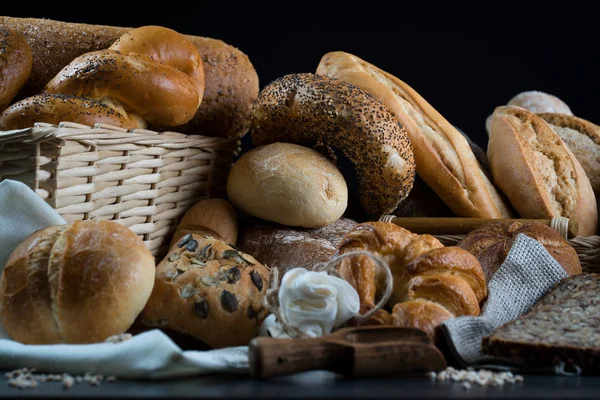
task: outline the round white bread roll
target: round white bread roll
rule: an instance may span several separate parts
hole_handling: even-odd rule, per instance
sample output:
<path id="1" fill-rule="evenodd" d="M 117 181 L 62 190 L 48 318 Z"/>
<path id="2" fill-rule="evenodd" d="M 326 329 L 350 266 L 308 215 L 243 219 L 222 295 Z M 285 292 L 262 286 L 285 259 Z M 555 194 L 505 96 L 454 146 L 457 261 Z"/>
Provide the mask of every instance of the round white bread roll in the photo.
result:
<path id="1" fill-rule="evenodd" d="M 46 228 L 36 232 L 23 241 L 12 253 L 0 277 L 0 316 L 4 329 L 13 340 L 26 344 L 55 344 L 60 343 L 77 344 L 102 342 L 111 336 L 123 333 L 131 326 L 148 301 L 154 285 L 155 269 L 154 257 L 138 236 L 128 228 L 116 222 L 90 220 Z"/>
<path id="2" fill-rule="evenodd" d="M 532 90 L 534 91 L 525 91 L 518 94 L 511 98 L 507 104 L 509 106 L 518 106 L 526 109 L 534 113 L 558 113 L 568 115 L 573 115 L 573 114 L 569 106 L 562 100 L 554 95 L 539 91 Z"/>
<path id="3" fill-rule="evenodd" d="M 344 177 L 334 164 L 323 155 L 312 149 L 291 143 L 274 143 L 255 148 L 242 155 L 232 168 L 227 183 L 227 193 L 232 204 L 249 214 L 255 217 L 289 226 L 298 226 L 308 228 L 317 228 L 326 226 L 338 220 L 347 209 L 348 191 Z"/>

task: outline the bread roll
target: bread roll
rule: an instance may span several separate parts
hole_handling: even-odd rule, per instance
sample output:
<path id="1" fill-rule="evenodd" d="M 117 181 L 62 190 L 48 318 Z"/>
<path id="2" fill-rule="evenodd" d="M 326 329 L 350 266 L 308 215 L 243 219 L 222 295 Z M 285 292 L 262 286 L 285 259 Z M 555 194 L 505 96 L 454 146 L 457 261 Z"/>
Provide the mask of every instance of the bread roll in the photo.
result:
<path id="1" fill-rule="evenodd" d="M 598 214 L 596 201 L 590 182 L 579 162 L 563 141 L 544 120 L 528 110 L 517 107 L 503 106 L 497 108 L 493 114 L 488 151 L 491 170 L 495 184 L 503 191 L 522 218 L 533 219 L 549 219 L 561 216 L 576 222 L 579 228 L 577 234 L 582 237 L 596 234 Z"/>
<path id="2" fill-rule="evenodd" d="M 213 348 L 248 345 L 251 339 L 258 334 L 260 325 L 268 312 L 264 307 L 263 300 L 269 285 L 270 271 L 250 255 L 238 251 L 221 240 L 193 234 L 188 234 L 170 249 L 169 253 L 157 267 L 154 288 L 146 306 L 140 316 L 140 321 L 148 326 L 162 327 L 193 336 Z"/>
<path id="3" fill-rule="evenodd" d="M 415 327 L 425 330 L 435 342 L 437 336 L 436 329 L 447 318 L 465 315 L 479 315 L 481 302 L 487 297 L 487 286 L 481 265 L 471 253 L 458 247 L 445 247 L 432 235 L 417 235 L 395 224 L 386 222 L 366 222 L 358 225 L 346 234 L 338 246 L 337 256 L 353 251 L 366 251 L 378 255 L 387 262 L 393 277 L 393 291 L 387 303 L 387 309 L 379 310 L 377 314 L 384 314 L 391 309 L 392 324 Z M 339 269 L 341 275 L 357 290 L 361 304 L 361 313 L 366 312 L 374 307 L 383 290 L 381 276 L 371 259 L 365 256 L 358 256 L 342 260 Z M 376 314 L 376 318 L 386 319 Z"/>
<path id="4" fill-rule="evenodd" d="M 531 91 L 526 91 L 519 93 L 510 99 L 507 105 L 510 106 L 516 106 L 524 108 L 534 113 L 558 113 L 568 115 L 573 115 L 573 114 L 569 106 L 561 99 L 554 95 L 539 91 L 533 90 Z"/>
<path id="5" fill-rule="evenodd" d="M 92 126 L 99 123 L 103 123 L 121 127 L 127 129 L 146 128 L 146 122 L 138 115 L 126 111 L 119 105 L 109 101 L 103 101 L 71 95 L 59 94 L 49 94 L 45 93 L 28 97 L 12 104 L 0 114 L 0 130 L 22 129 L 31 127 L 36 123 L 41 122 L 55 124 L 66 121 Z"/>
<path id="6" fill-rule="evenodd" d="M 174 68 L 190 77 L 198 95 L 198 106 L 201 104 L 204 92 L 204 68 L 201 56 L 197 49 L 191 41 L 183 35 L 176 31 L 165 27 L 149 25 L 140 27 L 127 31 L 114 42 L 108 49 L 112 50 L 125 54 L 134 53 L 141 54 L 159 62 Z"/>
<path id="7" fill-rule="evenodd" d="M 236 245 L 238 234 L 238 219 L 236 210 L 227 200 L 218 198 L 212 198 L 199 201 L 187 211 L 179 223 L 173 235 L 170 247 L 173 247 L 181 238 L 190 233 L 202 236 L 208 236 L 222 240 L 231 245 Z"/>
<path id="8" fill-rule="evenodd" d="M 229 199 L 233 204 L 250 215 L 266 220 L 290 226 L 296 226 L 308 228 L 317 228 L 329 225 L 339 219 L 347 208 L 348 189 L 343 176 L 333 163 L 324 156 L 309 148 L 289 143 L 274 143 L 253 149 L 241 156 L 231 169 L 227 184 L 227 191 Z"/>
<path id="9" fill-rule="evenodd" d="M 251 132 L 254 145 L 260 146 L 276 142 L 288 142 L 310 147 L 319 147 L 329 150 L 333 158 L 337 149 L 355 167 L 355 174 L 345 170 L 345 177 L 357 177 L 361 205 L 368 214 L 378 216 L 392 212 L 411 190 L 415 173 L 413 149 L 405 130 L 382 103 L 364 91 L 346 82 L 324 76 L 304 73 L 286 75 L 268 84 L 261 92 L 252 111 Z"/>
<path id="10" fill-rule="evenodd" d="M 172 130 L 187 134 L 200 134 L 209 136 L 232 137 L 240 137 L 248 132 L 250 109 L 259 92 L 258 75 L 247 55 L 240 50 L 218 39 L 195 36 L 182 33 L 195 45 L 203 59 L 205 85 L 204 96 L 201 104 L 191 121 Z M 39 18 L 23 18 L 0 16 L 0 27 L 11 28 L 23 35 L 32 49 L 33 59 L 33 67 L 30 78 L 19 95 L 19 99 L 39 93 L 46 84 L 63 68 L 78 56 L 91 51 L 106 49 L 131 28 L 68 22 Z M 150 129 L 163 130 L 161 126 L 149 126 Z"/>
<path id="11" fill-rule="evenodd" d="M 43 91 L 52 94 L 67 94 L 99 100 L 109 99 L 122 105 L 126 111 L 139 115 L 150 124 L 163 124 L 169 126 L 178 126 L 191 120 L 199 105 L 199 95 L 193 80 L 185 73 L 148 57 L 137 53 L 122 54 L 112 50 L 101 50 L 83 54 L 73 60 L 48 82 Z"/>
<path id="12" fill-rule="evenodd" d="M 244 252 L 250 254 L 266 266 L 278 269 L 280 280 L 288 270 L 296 267 L 311 270 L 318 264 L 329 261 L 335 253 L 336 247 L 347 232 L 358 224 L 354 221 L 344 217 L 329 225 L 321 228 L 311 229 L 290 227 L 259 220 L 244 224 L 240 232 L 238 247 Z"/>
<path id="13" fill-rule="evenodd" d="M 116 222 L 89 220 L 43 229 L 31 235 L 15 249 L 9 258 L 0 278 L 0 318 L 4 328 L 12 339 L 25 344 L 90 343 L 101 342 L 111 336 L 125 332 L 132 324 L 147 302 L 153 288 L 155 272 L 154 257 L 138 236 L 126 227 Z"/>
<path id="14" fill-rule="evenodd" d="M 586 120 L 578 117 L 555 113 L 542 113 L 537 115 L 545 120 L 565 143 L 580 163 L 590 181 L 597 200 L 600 199 L 600 126 Z"/>
<path id="15" fill-rule="evenodd" d="M 549 253 L 565 270 L 570 276 L 582 273 L 582 267 L 577 252 L 557 231 L 541 223 L 535 222 L 500 222 L 488 224 L 472 231 L 466 235 L 457 245 L 473 254 L 480 262 L 488 282 L 500 267 L 506 258 L 518 234 L 524 234 L 541 243 Z"/>
<path id="16" fill-rule="evenodd" d="M 357 86 L 381 101 L 392 112 L 408 133 L 414 152 L 417 173 L 437 194 L 458 217 L 507 218 L 513 213 L 488 178 L 475 156 L 466 138 L 456 129 L 412 88 L 398 78 L 351 54 L 337 51 L 325 54 L 320 61 L 316 73 L 345 81 Z"/>
<path id="17" fill-rule="evenodd" d="M 0 113 L 6 108 L 26 83 L 30 76 L 32 69 L 32 52 L 30 47 L 24 37 L 20 34 L 12 30 L 5 27 L 0 27 Z"/>

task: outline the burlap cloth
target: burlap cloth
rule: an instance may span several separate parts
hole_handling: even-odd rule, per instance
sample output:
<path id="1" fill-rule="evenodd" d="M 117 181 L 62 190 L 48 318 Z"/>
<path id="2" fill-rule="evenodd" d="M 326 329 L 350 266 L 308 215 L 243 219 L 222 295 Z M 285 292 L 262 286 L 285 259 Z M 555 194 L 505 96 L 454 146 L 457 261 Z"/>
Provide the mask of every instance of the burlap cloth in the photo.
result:
<path id="1" fill-rule="evenodd" d="M 529 372 L 533 370 L 527 366 L 485 355 L 481 351 L 482 339 L 499 327 L 527 312 L 560 280 L 568 276 L 560 265 L 539 242 L 523 234 L 519 234 L 503 264 L 488 283 L 488 297 L 479 316 L 466 316 L 446 320 L 441 327 L 449 349 L 461 366 L 496 369 L 514 370 Z M 571 374 L 558 364 L 546 371 L 562 374 Z"/>

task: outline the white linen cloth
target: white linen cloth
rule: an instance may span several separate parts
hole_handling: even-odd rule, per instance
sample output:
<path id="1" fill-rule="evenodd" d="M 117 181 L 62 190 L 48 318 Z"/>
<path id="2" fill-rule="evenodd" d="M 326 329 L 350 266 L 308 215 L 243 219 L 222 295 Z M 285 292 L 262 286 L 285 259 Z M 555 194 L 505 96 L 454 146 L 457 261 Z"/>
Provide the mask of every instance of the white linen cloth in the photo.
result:
<path id="1" fill-rule="evenodd" d="M 282 279 L 278 294 L 281 313 L 289 325 L 299 330 L 309 337 L 317 337 L 327 335 L 337 328 L 343 325 L 358 313 L 360 308 L 360 300 L 357 292 L 348 282 L 340 278 L 330 275 L 325 272 L 309 271 L 303 268 L 295 268 L 286 272 Z M 275 315 L 271 314 L 265 320 L 261 326 L 260 335 L 281 338 L 289 338 L 276 320 Z"/>
<path id="2" fill-rule="evenodd" d="M 134 336 L 130 339 L 119 343 L 103 343 L 84 345 L 24 345 L 10 339 L 0 324 L 0 366 L 4 369 L 32 368 L 49 373 L 67 373 L 81 375 L 88 373 L 114 376 L 118 378 L 141 379 L 173 378 L 212 373 L 248 374 L 248 347 L 243 346 L 205 351 L 182 351 L 168 336 L 158 329 L 151 330 Z M 0 181 L 0 272 L 10 255 L 22 240 L 39 229 L 65 223 L 58 213 L 25 184 L 10 180 Z"/>

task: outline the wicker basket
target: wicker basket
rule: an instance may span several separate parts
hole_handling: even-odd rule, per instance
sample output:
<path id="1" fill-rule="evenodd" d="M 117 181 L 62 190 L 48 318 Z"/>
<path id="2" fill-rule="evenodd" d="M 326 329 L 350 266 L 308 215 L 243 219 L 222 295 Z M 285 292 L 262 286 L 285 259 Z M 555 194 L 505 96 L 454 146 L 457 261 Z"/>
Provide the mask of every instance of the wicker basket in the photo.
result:
<path id="1" fill-rule="evenodd" d="M 99 124 L 92 127 L 73 123 L 54 125 L 39 123 L 28 129 L 0 132 L 0 180 L 9 179 L 23 182 L 33 189 L 67 221 L 99 219 L 112 220 L 127 226 L 140 236 L 156 258 L 160 258 L 166 253 L 171 236 L 179 220 L 188 209 L 202 198 L 224 197 L 227 177 L 234 157 L 239 150 L 239 141 L 205 136 L 188 136 L 173 132 L 157 132 L 146 130 L 127 130 L 109 125 Z"/>

